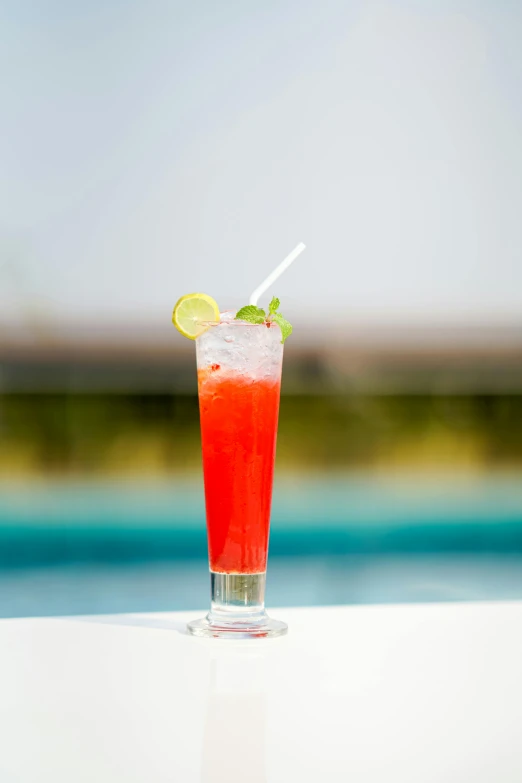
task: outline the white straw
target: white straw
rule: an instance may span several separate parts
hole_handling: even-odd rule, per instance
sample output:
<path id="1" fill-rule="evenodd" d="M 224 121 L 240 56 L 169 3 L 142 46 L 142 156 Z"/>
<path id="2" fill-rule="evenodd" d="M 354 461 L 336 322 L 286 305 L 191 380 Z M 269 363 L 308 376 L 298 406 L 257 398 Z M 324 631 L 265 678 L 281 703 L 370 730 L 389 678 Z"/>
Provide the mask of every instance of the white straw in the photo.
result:
<path id="1" fill-rule="evenodd" d="M 301 242 L 294 249 L 272 272 L 252 293 L 249 300 L 249 304 L 253 305 L 257 305 L 259 298 L 280 276 L 292 263 L 301 253 L 306 248 L 305 244 Z"/>

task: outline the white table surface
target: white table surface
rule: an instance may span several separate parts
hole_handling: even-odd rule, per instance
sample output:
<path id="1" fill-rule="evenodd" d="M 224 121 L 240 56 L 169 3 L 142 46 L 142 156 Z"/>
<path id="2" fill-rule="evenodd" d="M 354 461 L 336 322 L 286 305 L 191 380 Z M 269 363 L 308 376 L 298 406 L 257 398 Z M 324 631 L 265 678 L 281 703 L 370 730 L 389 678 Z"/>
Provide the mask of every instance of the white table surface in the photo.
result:
<path id="1" fill-rule="evenodd" d="M 428 605 L 376 606 L 277 610 L 273 615 L 288 620 L 291 630 L 287 638 L 246 642 L 192 639 L 183 632 L 185 622 L 199 613 L 0 621 L 0 783 L 169 783 L 330 781 L 424 783 L 520 783 L 522 779 L 522 602 Z"/>

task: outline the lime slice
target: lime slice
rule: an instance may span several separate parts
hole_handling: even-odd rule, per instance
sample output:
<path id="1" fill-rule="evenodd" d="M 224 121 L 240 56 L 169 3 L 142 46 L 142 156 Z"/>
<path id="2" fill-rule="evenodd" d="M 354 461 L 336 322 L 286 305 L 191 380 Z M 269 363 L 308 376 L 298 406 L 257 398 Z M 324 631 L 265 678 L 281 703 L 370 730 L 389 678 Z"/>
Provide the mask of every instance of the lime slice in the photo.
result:
<path id="1" fill-rule="evenodd" d="M 219 322 L 220 318 L 219 308 L 215 300 L 206 294 L 198 293 L 194 293 L 185 295 L 179 299 L 174 308 L 172 317 L 172 321 L 174 325 L 183 336 L 193 340 L 209 328 L 209 322 Z"/>

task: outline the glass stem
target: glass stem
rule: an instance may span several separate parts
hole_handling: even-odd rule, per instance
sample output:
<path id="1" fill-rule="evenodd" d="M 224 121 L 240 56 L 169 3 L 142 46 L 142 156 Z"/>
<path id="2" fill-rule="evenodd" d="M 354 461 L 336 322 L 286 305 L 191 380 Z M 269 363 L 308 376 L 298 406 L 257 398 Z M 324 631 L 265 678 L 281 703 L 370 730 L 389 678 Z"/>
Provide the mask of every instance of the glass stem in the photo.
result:
<path id="1" fill-rule="evenodd" d="M 265 593 L 266 573 L 246 574 L 228 574 L 211 571 L 211 610 L 208 617 L 210 622 L 224 623 L 234 623 L 262 621 L 266 618 L 265 611 Z"/>

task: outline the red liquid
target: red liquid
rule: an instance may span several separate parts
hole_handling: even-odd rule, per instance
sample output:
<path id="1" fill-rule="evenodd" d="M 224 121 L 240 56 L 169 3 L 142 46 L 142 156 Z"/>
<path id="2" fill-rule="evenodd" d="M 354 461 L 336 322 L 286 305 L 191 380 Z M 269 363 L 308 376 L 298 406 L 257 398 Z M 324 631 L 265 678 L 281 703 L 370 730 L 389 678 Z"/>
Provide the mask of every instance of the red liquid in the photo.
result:
<path id="1" fill-rule="evenodd" d="M 269 527 L 280 391 L 280 381 L 253 379 L 226 371 L 217 365 L 198 372 L 201 430 L 210 567 L 212 571 L 227 573 L 260 573 L 266 571 Z"/>

